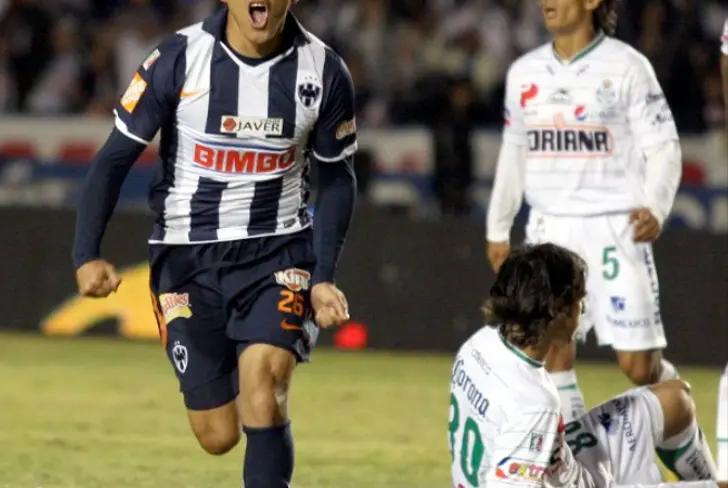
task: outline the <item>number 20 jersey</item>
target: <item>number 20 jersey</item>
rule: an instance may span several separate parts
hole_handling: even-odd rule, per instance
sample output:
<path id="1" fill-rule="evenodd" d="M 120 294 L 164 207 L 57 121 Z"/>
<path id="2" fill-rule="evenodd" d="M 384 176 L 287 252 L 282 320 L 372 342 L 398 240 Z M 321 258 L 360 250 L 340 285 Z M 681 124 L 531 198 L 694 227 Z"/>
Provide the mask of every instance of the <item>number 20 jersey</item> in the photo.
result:
<path id="1" fill-rule="evenodd" d="M 470 338 L 461 348 L 456 357 L 452 372 L 449 426 L 449 438 L 452 455 L 453 486 L 457 488 L 512 486 L 524 486 L 541 487 L 559 438 L 560 414 L 558 393 L 542 364 L 533 360 L 504 340 L 495 328 L 484 327 Z"/>
<path id="2" fill-rule="evenodd" d="M 670 109 L 648 60 L 638 52 L 619 40 L 601 34 L 569 62 L 561 60 L 549 43 L 524 55 L 512 65 L 507 76 L 503 142 L 526 148 L 525 174 L 525 197 L 529 204 L 541 212 L 552 215 L 585 216 L 628 211 L 645 204 L 644 182 L 644 152 L 650 148 L 679 139 Z"/>

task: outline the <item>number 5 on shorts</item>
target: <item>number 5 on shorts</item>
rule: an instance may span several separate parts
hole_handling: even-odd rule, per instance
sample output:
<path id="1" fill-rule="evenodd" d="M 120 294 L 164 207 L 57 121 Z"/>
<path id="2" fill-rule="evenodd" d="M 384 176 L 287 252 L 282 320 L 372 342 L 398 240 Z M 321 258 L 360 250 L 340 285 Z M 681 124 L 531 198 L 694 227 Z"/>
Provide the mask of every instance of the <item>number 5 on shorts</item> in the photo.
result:
<path id="1" fill-rule="evenodd" d="M 609 280 L 613 280 L 618 276 L 620 269 L 620 264 L 618 258 L 614 255 L 617 250 L 615 246 L 608 246 L 603 249 L 603 256 L 602 263 L 604 267 L 602 274 L 605 279 Z"/>

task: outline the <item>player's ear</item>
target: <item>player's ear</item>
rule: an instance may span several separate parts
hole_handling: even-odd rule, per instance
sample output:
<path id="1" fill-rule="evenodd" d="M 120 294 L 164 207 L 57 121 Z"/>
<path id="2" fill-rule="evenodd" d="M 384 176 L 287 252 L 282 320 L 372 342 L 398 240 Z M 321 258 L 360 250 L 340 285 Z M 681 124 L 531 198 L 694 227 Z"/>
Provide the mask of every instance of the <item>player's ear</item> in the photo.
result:
<path id="1" fill-rule="evenodd" d="M 585 0 L 585 9 L 591 12 L 595 12 L 597 10 L 604 0 Z"/>

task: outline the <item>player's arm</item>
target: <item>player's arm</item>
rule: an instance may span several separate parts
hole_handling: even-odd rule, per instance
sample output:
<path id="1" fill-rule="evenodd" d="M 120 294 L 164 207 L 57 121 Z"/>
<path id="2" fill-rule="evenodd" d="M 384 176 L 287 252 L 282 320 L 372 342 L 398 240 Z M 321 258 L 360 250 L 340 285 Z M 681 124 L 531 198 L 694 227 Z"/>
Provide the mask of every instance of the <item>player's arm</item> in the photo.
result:
<path id="1" fill-rule="evenodd" d="M 513 70 L 508 73 L 506 84 L 506 92 L 504 114 L 504 126 L 503 139 L 498 158 L 494 183 L 488 207 L 486 228 L 487 250 L 487 256 L 492 267 L 496 272 L 510 251 L 509 241 L 511 228 L 522 203 L 524 189 L 525 169 L 525 162 L 527 146 L 527 138 L 523 116 L 518 96 L 519 90 L 514 81 Z"/>
<path id="2" fill-rule="evenodd" d="M 100 246 L 107 224 L 116 205 L 122 184 L 131 167 L 161 126 L 173 115 L 184 74 L 184 40 L 177 35 L 161 44 L 140 66 L 115 110 L 115 127 L 104 145 L 95 156 L 82 187 L 77 212 L 75 235 L 72 254 L 79 291 L 83 296 L 104 297 L 119 287 L 120 280 L 112 264 L 100 258 Z"/>
<path id="3" fill-rule="evenodd" d="M 632 67 L 627 79 L 628 87 L 628 122 L 635 139 L 642 149 L 645 160 L 645 173 L 644 188 L 646 199 L 645 206 L 632 211 L 630 217 L 634 230 L 633 239 L 638 242 L 651 242 L 657 238 L 672 207 L 679 184 L 682 170 L 682 156 L 677 132 L 669 105 L 656 78 L 654 71 L 646 59 L 638 59 Z"/>
<path id="4" fill-rule="evenodd" d="M 332 53 L 327 53 L 324 70 L 324 90 L 319 117 L 311 139 L 312 156 L 317 162 L 319 173 L 319 184 L 314 225 L 314 250 L 317 260 L 312 279 L 313 284 L 311 298 L 317 324 L 322 327 L 338 325 L 349 319 L 348 306 L 345 295 L 333 284 L 338 261 L 344 244 L 354 209 L 356 193 L 356 182 L 353 164 L 353 156 L 357 148 L 353 83 L 349 73 L 342 61 Z"/>

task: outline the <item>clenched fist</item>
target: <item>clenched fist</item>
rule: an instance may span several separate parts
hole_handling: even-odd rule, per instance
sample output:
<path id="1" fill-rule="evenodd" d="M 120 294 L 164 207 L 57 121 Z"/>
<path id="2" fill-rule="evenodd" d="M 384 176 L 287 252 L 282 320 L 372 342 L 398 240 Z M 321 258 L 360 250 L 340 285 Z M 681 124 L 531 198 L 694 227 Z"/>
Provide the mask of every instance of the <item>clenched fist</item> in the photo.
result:
<path id="1" fill-rule="evenodd" d="M 348 302 L 343 292 L 336 287 L 333 283 L 325 282 L 315 284 L 311 291 L 311 303 L 314 313 L 315 323 L 322 328 L 328 328 L 334 326 L 339 326 L 349 319 Z"/>
<path id="2" fill-rule="evenodd" d="M 659 222 L 657 219 L 648 208 L 640 208 L 630 212 L 630 220 L 629 220 L 633 227 L 633 238 L 635 242 L 652 242 L 657 239 L 661 232 L 661 227 Z"/>
<path id="3" fill-rule="evenodd" d="M 111 292 L 115 292 L 118 288 L 122 280 L 118 275 L 113 265 L 102 259 L 97 259 L 84 264 L 76 270 L 76 276 L 79 292 L 82 296 L 99 298 L 108 296 Z"/>

